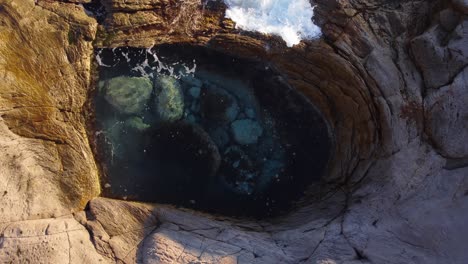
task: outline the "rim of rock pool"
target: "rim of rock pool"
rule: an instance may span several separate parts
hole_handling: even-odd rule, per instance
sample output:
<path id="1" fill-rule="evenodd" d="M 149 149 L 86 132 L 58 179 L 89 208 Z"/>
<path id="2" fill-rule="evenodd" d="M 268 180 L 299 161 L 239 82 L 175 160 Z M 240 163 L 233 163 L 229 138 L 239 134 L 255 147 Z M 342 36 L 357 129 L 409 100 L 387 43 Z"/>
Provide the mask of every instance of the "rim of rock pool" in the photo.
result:
<path id="1" fill-rule="evenodd" d="M 326 132 L 326 156 L 323 160 L 320 172 L 312 179 L 308 179 L 304 178 L 302 184 L 304 188 L 295 191 L 283 206 L 271 213 L 266 212 L 241 214 L 236 210 L 229 210 L 223 211 L 218 208 L 212 209 L 205 206 L 194 206 L 186 203 L 182 204 L 176 202 L 134 198 L 130 196 L 128 200 L 138 202 L 162 203 L 178 207 L 182 207 L 202 212 L 213 214 L 224 215 L 230 217 L 251 218 L 270 218 L 274 217 L 285 216 L 301 207 L 310 197 L 310 193 L 306 192 L 312 188 L 320 187 L 321 179 L 326 176 L 329 171 L 329 165 L 334 156 L 334 147 L 335 143 L 334 134 L 328 121 L 313 103 L 311 99 L 290 85 L 286 79 L 281 80 L 282 86 L 297 94 L 308 106 L 308 111 L 312 111 L 316 116 L 314 118 L 319 118 L 318 122 L 322 123 Z M 101 196 L 127 200 L 127 196 L 113 194 L 110 188 L 106 188 L 106 184 L 110 181 L 112 176 L 109 173 L 109 169 L 106 163 L 106 155 L 99 145 L 97 133 L 99 129 L 96 119 L 96 95 L 98 94 L 99 66 L 95 61 L 93 68 L 93 72 L 90 92 L 88 96 L 86 112 L 88 132 L 94 155 L 99 168 L 101 185 L 102 191 Z M 251 66 L 262 67 L 283 78 L 283 74 L 276 69 L 276 67 L 266 60 L 247 58 L 244 56 L 230 54 L 205 46 L 177 43 L 179 44 L 163 44 L 151 48 L 161 51 L 165 49 L 176 49 L 195 50 L 202 53 L 205 52 L 221 56 L 227 59 L 236 59 Z M 147 48 L 128 47 L 120 47 L 131 49 L 143 49 L 147 50 Z M 96 50 L 96 51 L 105 49 L 106 48 Z"/>

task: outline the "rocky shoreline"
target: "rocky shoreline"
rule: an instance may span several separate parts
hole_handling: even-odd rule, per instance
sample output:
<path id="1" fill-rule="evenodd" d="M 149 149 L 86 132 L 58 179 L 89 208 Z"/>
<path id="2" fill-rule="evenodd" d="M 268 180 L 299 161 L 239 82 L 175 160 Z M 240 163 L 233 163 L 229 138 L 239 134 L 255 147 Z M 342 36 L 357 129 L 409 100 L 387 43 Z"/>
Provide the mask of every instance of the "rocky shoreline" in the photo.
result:
<path id="1" fill-rule="evenodd" d="M 75 263 L 337 263 L 464 263 L 467 257 L 465 248 L 468 231 L 465 225 L 468 210 L 467 77 L 467 2 L 462 0 L 442 1 L 403 1 L 369 0 L 359 1 L 317 0 L 314 19 L 322 30 L 322 38 L 287 48 L 281 38 L 237 30 L 233 22 L 224 17 L 225 5 L 217 1 L 204 5 L 197 1 L 147 0 L 137 1 L 101 0 L 103 15 L 96 19 L 82 6 L 90 6 L 87 0 L 57 1 L 1 0 L 0 8 L 0 262 Z M 293 211 L 281 217 L 261 220 L 232 218 L 163 205 L 131 202 L 98 197 L 102 190 L 98 168 L 90 143 L 84 110 L 89 99 L 96 49 L 122 47 L 148 48 L 157 45 L 174 43 L 206 46 L 226 55 L 269 62 L 284 77 L 286 82 L 307 97 L 324 116 L 335 141 L 327 173 L 319 185 L 311 185 L 304 197 Z"/>

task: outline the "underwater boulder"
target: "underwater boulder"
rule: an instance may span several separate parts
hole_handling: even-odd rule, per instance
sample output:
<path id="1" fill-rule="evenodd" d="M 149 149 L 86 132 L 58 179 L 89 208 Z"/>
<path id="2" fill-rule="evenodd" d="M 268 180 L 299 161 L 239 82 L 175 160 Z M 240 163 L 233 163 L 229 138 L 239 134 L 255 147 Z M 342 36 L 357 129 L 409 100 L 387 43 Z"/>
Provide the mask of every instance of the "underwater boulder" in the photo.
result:
<path id="1" fill-rule="evenodd" d="M 146 150 L 142 159 L 146 161 L 151 169 L 148 171 L 159 171 L 161 175 L 171 175 L 169 182 L 175 181 L 174 185 L 189 182 L 193 185 L 188 184 L 186 191 L 194 186 L 195 182 L 202 183 L 204 180 L 212 178 L 217 172 L 221 161 L 221 157 L 217 147 L 205 130 L 198 125 L 182 121 L 164 123 L 157 127 L 146 130 L 142 135 L 143 143 L 142 145 Z"/>
<path id="2" fill-rule="evenodd" d="M 205 85 L 201 88 L 200 103 L 200 110 L 203 117 L 211 121 L 219 123 L 227 123 L 231 122 L 236 119 L 239 112 L 239 107 L 235 97 L 228 92 L 224 90 L 213 85 Z"/>
<path id="3" fill-rule="evenodd" d="M 236 142 L 242 145 L 246 145 L 253 144 L 257 143 L 258 139 L 263 133 L 263 129 L 258 122 L 254 121 L 250 119 L 244 119 L 240 120 L 236 120 L 231 124 L 231 128 L 232 134 Z"/>
<path id="4" fill-rule="evenodd" d="M 226 146 L 229 142 L 230 139 L 229 136 L 228 132 L 222 127 L 216 127 L 218 128 L 208 130 L 208 132 L 212 139 L 218 147 L 218 148 L 222 148 Z"/>
<path id="5" fill-rule="evenodd" d="M 195 87 L 191 87 L 189 90 L 189 94 L 194 98 L 198 98 L 200 95 L 201 90 L 200 87 L 199 87 L 193 86 Z"/>
<path id="6" fill-rule="evenodd" d="M 155 99 L 154 104 L 156 113 L 161 120 L 167 122 L 177 121 L 182 118 L 184 111 L 184 98 L 183 93 L 178 80 L 173 77 L 164 75 L 158 75 L 155 81 Z"/>
<path id="7" fill-rule="evenodd" d="M 136 77 L 120 76 L 108 80 L 103 83 L 102 87 L 106 101 L 120 112 L 126 114 L 135 114 L 143 111 L 146 106 L 147 101 L 150 99 L 152 88 L 152 84 L 151 80 L 145 77 Z"/>
<path id="8" fill-rule="evenodd" d="M 149 128 L 150 126 L 150 125 L 145 123 L 141 117 L 134 116 L 125 120 L 125 126 L 129 128 L 134 129 L 138 131 L 142 131 Z"/>
<path id="9" fill-rule="evenodd" d="M 255 188 L 255 182 L 257 178 L 257 174 L 254 163 L 251 159 L 239 146 L 234 145 L 229 147 L 225 150 L 223 154 L 222 167 L 223 175 L 222 175 L 228 184 L 232 186 L 235 191 L 241 194 L 250 194 L 254 192 Z"/>

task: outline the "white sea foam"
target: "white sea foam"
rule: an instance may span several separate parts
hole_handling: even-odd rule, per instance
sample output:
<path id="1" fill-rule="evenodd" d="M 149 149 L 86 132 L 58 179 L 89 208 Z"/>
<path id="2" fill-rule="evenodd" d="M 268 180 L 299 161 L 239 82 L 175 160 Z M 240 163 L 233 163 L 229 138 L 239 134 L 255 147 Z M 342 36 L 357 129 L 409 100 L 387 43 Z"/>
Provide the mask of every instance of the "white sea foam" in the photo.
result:
<path id="1" fill-rule="evenodd" d="M 266 34 L 273 34 L 278 35 L 283 38 L 287 45 L 290 47 L 297 44 L 303 39 L 311 39 L 317 37 L 321 34 L 320 28 L 313 23 L 312 20 L 314 9 L 309 2 L 309 0 L 224 0 L 228 8 L 226 11 L 226 17 L 231 19 L 236 22 L 236 27 L 249 31 L 257 31 Z"/>

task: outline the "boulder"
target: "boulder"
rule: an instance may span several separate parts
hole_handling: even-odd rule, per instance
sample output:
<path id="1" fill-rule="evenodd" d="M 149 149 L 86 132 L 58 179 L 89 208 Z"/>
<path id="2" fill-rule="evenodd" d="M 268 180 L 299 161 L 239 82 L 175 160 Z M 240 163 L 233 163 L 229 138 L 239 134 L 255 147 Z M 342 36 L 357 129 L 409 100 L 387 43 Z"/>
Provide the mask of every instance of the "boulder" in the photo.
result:
<path id="1" fill-rule="evenodd" d="M 164 75 L 158 75 L 155 79 L 155 98 L 154 105 L 156 113 L 161 120 L 165 122 L 170 122 L 178 120 L 182 118 L 184 111 L 184 102 L 183 93 L 178 80 L 173 77 Z"/>
<path id="2" fill-rule="evenodd" d="M 200 107 L 201 115 L 205 118 L 213 122 L 219 123 L 223 124 L 231 122 L 236 119 L 239 112 L 239 107 L 237 101 L 235 97 L 225 90 L 213 85 L 209 85 L 205 84 L 202 88 L 200 98 Z"/>
<path id="3" fill-rule="evenodd" d="M 243 119 L 234 121 L 231 125 L 231 131 L 235 141 L 240 144 L 243 145 L 256 144 L 259 137 L 263 134 L 263 129 L 259 123 L 250 119 Z"/>
<path id="4" fill-rule="evenodd" d="M 454 30 L 454 32 L 449 34 L 444 30 L 442 25 L 437 24 L 428 29 L 425 33 L 415 38 L 411 42 L 411 47 L 417 64 L 423 74 L 425 84 L 427 88 L 432 89 L 447 85 L 468 63 L 468 43 L 467 39 L 468 33 L 468 20 L 463 20 Z M 444 25 L 449 22 L 444 21 Z"/>
<path id="5" fill-rule="evenodd" d="M 103 91 L 106 101 L 123 114 L 135 114 L 143 111 L 147 107 L 147 103 L 151 95 L 152 89 L 152 85 L 151 80 L 145 77 L 136 77 L 120 76 L 107 80 L 104 84 Z"/>
<path id="6" fill-rule="evenodd" d="M 151 126 L 150 125 L 145 123 L 141 117 L 138 117 L 134 116 L 125 120 L 125 126 L 130 127 L 128 128 L 134 129 L 139 131 L 147 129 Z"/>
<path id="7" fill-rule="evenodd" d="M 426 118 L 426 131 L 442 154 L 443 155 L 450 158 L 463 158 L 468 157 L 468 67 L 467 67 L 456 77 L 452 84 L 443 87 L 427 96 L 425 100 Z"/>

